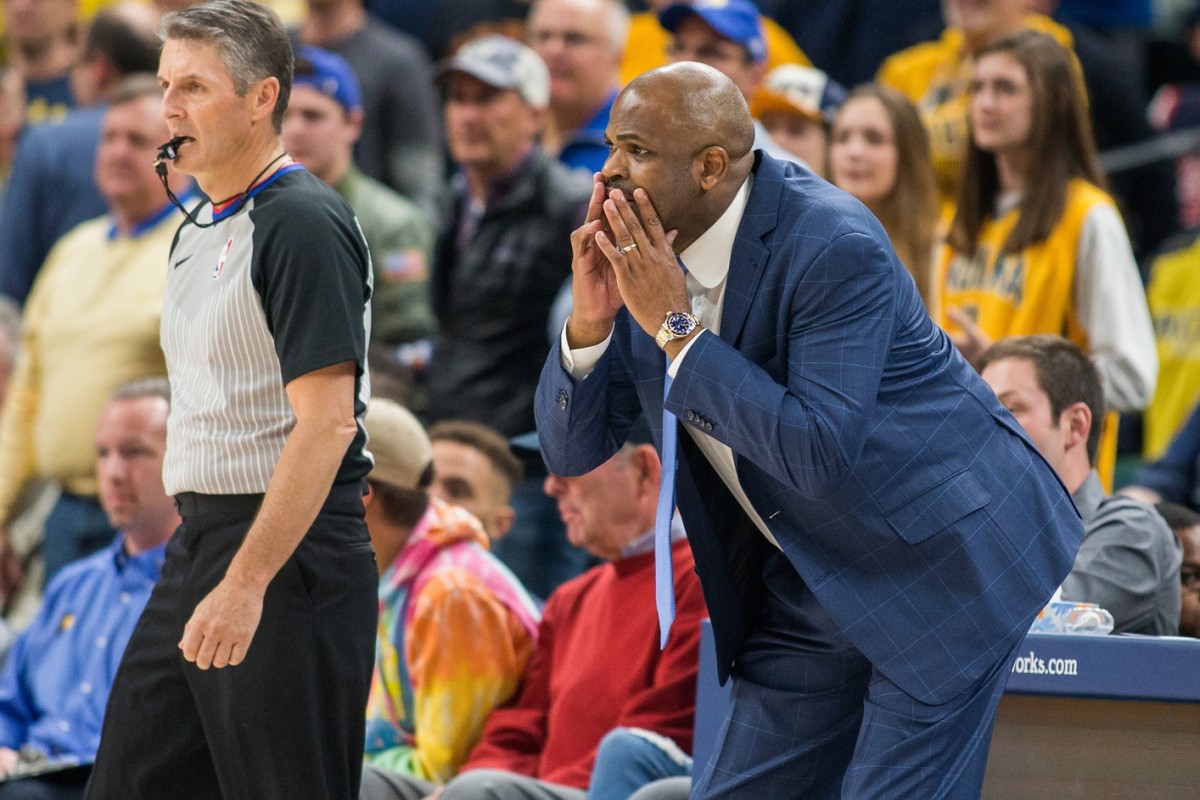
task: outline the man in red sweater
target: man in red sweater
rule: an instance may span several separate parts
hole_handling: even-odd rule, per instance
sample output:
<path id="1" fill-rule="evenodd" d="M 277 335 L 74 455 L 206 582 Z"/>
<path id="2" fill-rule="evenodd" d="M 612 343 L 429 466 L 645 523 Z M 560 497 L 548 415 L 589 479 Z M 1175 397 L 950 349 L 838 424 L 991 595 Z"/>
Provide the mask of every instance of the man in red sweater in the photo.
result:
<path id="1" fill-rule="evenodd" d="M 654 602 L 653 527 L 662 466 L 652 445 L 629 443 L 608 462 L 581 478 L 548 477 L 544 490 L 556 499 L 571 543 L 609 562 L 592 569 L 554 591 L 545 608 L 537 645 L 516 701 L 491 712 L 481 741 L 460 772 L 443 790 L 441 800 L 503 797 L 560 800 L 625 796 L 648 778 L 690 770 L 700 622 L 707 614 L 689 546 L 678 523 L 673 538 L 677 614 L 666 650 L 659 650 Z"/>

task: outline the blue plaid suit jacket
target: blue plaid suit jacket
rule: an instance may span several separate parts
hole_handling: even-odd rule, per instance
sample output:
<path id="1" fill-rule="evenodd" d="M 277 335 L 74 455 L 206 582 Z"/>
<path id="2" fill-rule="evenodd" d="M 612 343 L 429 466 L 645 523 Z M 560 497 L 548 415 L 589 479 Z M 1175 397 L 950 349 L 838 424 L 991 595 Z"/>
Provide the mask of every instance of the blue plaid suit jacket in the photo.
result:
<path id="1" fill-rule="evenodd" d="M 1082 537 L 1082 526 L 1069 494 L 1014 420 L 926 313 L 909 275 L 896 258 L 879 223 L 861 204 L 804 170 L 757 153 L 753 188 L 733 248 L 719 337 L 705 332 L 684 358 L 665 404 L 681 422 L 695 426 L 732 448 L 740 484 L 797 572 L 844 634 L 888 679 L 923 702 L 942 703 L 973 684 L 1006 655 L 1068 572 Z M 577 383 L 564 369 L 556 346 L 541 375 L 536 410 L 542 451 L 551 473 L 580 475 L 610 458 L 643 408 L 660 442 L 664 357 L 652 341 L 622 309 L 609 347 L 593 373 Z M 758 533 L 688 436 L 681 431 L 676 492 L 713 622 L 721 681 L 725 680 L 759 609 L 760 561 L 769 543 Z"/>

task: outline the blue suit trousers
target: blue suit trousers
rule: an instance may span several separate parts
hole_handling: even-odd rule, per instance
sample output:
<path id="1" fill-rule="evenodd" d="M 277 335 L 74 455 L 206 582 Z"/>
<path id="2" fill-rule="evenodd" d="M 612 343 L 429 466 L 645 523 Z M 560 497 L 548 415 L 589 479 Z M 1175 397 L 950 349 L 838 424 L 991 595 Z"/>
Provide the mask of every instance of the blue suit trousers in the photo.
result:
<path id="1" fill-rule="evenodd" d="M 1011 656 L 967 690 L 939 706 L 922 703 L 887 680 L 838 630 L 781 552 L 768 554 L 763 570 L 766 591 L 759 619 L 734 664 L 731 707 L 709 764 L 699 766 L 692 798 L 707 800 L 765 798 L 806 800 L 911 798 L 955 800 L 980 797 L 996 708 L 1007 680 Z"/>

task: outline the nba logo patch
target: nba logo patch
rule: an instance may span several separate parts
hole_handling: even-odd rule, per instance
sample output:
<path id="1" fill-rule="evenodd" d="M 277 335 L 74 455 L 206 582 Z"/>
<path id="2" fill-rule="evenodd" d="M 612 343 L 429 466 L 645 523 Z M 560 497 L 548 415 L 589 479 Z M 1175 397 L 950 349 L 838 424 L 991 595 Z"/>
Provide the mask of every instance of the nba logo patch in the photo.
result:
<path id="1" fill-rule="evenodd" d="M 217 263 L 215 266 L 211 276 L 211 280 L 216 280 L 221 276 L 233 243 L 232 236 L 227 242 Z"/>

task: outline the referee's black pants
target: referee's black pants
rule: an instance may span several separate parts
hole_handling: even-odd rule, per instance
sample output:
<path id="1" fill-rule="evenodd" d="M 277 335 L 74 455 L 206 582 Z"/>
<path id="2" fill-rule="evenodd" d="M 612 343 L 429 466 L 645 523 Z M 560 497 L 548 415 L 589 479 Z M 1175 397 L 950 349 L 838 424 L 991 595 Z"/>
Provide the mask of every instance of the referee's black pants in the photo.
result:
<path id="1" fill-rule="evenodd" d="M 262 496 L 180 496 L 177 500 L 184 521 L 167 546 L 163 572 L 130 641 L 112 687 L 96 763 L 85 798 L 102 800 L 356 800 L 361 778 L 366 703 L 374 659 L 378 576 L 363 518 L 361 490 L 355 487 L 336 487 L 310 530 L 270 584 L 265 596 L 262 619 L 241 665 L 203 671 L 184 659 L 178 644 L 194 608 L 223 577 L 259 506 Z"/>

